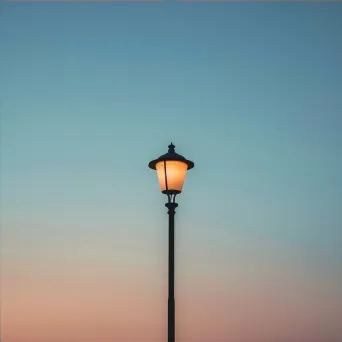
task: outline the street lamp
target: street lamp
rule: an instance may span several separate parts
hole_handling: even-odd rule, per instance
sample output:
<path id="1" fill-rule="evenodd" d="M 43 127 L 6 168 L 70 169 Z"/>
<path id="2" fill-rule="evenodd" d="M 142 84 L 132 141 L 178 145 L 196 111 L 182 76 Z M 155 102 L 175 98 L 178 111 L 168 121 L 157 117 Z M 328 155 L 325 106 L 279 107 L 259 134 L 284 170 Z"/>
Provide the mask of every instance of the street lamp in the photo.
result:
<path id="1" fill-rule="evenodd" d="M 169 262 L 168 291 L 168 342 L 175 342 L 175 310 L 174 287 L 174 221 L 175 209 L 178 205 L 175 201 L 176 195 L 181 193 L 186 175 L 186 172 L 194 167 L 194 163 L 188 160 L 175 152 L 175 147 L 172 143 L 167 147 L 169 148 L 168 152 L 157 159 L 151 161 L 148 166 L 152 169 L 156 170 L 160 186 L 161 192 L 167 195 L 169 201 L 164 205 L 168 208 L 169 222 L 169 257 L 168 264 Z"/>

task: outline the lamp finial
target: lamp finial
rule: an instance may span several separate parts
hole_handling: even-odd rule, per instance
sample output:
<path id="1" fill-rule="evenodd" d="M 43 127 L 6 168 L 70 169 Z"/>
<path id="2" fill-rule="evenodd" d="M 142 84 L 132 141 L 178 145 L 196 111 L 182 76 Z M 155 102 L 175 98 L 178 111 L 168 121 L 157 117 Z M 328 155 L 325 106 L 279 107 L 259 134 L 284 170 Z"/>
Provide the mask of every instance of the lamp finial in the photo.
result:
<path id="1" fill-rule="evenodd" d="M 171 143 L 168 147 L 169 149 L 169 153 L 175 153 L 175 146 L 171 141 Z"/>

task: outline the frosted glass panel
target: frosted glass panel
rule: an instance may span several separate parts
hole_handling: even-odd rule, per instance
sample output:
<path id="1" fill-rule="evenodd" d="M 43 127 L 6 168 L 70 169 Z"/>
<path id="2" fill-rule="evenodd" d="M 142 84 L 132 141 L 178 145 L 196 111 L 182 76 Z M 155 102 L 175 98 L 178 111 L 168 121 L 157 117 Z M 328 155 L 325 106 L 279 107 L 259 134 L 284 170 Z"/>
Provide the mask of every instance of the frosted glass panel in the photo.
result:
<path id="1" fill-rule="evenodd" d="M 166 170 L 168 190 L 175 190 L 182 191 L 187 169 L 187 164 L 183 162 L 179 161 L 166 161 Z M 156 169 L 161 190 L 162 191 L 166 190 L 165 174 L 164 167 L 164 161 L 163 161 L 156 164 Z"/>

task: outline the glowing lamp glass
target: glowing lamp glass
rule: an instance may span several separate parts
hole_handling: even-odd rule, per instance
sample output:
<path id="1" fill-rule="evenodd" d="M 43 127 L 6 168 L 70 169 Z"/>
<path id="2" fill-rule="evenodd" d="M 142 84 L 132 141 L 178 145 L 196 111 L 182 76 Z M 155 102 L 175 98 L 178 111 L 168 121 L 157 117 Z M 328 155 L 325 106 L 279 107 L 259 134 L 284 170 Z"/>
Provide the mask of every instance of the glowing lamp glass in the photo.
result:
<path id="1" fill-rule="evenodd" d="M 160 186 L 162 192 L 166 190 L 174 190 L 181 192 L 182 190 L 186 175 L 186 172 L 188 168 L 187 164 L 183 162 L 179 161 L 174 161 L 161 161 L 156 164 L 156 169 L 159 182 Z M 164 163 L 166 163 L 166 171 L 167 183 L 168 189 L 166 189 L 165 172 Z"/>

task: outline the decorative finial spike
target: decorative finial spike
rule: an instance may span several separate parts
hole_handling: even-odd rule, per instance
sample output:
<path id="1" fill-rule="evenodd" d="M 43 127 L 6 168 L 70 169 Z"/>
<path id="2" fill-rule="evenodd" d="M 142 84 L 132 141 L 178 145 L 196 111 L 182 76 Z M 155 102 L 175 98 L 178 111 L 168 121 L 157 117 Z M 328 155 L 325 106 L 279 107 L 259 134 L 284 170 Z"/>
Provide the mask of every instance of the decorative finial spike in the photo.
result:
<path id="1" fill-rule="evenodd" d="M 174 153 L 175 152 L 174 148 L 175 150 L 175 145 L 171 142 L 172 143 L 168 146 L 169 148 L 169 153 Z"/>

